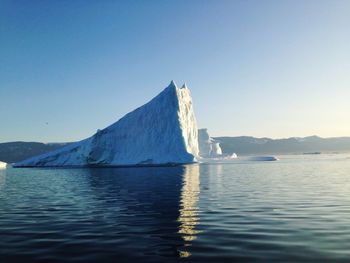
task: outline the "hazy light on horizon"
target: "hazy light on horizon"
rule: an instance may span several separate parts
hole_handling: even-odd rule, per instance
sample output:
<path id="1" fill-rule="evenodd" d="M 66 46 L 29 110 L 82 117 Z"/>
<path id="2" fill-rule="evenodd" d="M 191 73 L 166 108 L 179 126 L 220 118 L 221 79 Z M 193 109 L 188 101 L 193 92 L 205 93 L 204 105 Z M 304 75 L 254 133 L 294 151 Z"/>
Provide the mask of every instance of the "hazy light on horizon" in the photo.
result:
<path id="1" fill-rule="evenodd" d="M 350 15 L 350 1 L 199 1 L 120 1 L 116 2 L 82 1 L 57 1 L 43 2 L 1 1 L 0 6 L 0 121 L 1 125 L 0 142 L 21 140 L 50 142 L 73 141 L 90 136 L 99 128 L 104 128 L 135 108 L 145 103 L 161 91 L 174 78 L 179 86 L 185 81 L 192 92 L 197 120 L 199 127 L 206 127 L 213 136 L 233 136 L 246 135 L 277 138 L 316 135 L 324 137 L 350 136 Z"/>

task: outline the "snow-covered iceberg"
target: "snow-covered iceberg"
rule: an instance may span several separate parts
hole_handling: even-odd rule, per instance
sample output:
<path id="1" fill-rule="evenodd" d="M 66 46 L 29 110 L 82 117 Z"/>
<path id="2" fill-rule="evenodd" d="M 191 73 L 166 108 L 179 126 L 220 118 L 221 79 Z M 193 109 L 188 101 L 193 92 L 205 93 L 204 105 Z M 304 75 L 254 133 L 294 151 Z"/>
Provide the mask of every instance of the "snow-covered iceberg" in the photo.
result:
<path id="1" fill-rule="evenodd" d="M 199 156 L 202 161 L 210 161 L 210 159 L 232 159 L 237 158 L 237 155 L 234 153 L 230 155 L 221 153 L 223 152 L 218 141 L 211 137 L 210 136 L 207 129 L 203 128 L 198 130 L 198 136 Z"/>
<path id="2" fill-rule="evenodd" d="M 0 161 L 0 169 L 6 169 L 7 163 L 3 162 Z"/>
<path id="3" fill-rule="evenodd" d="M 212 138 L 210 136 L 206 128 L 204 128 L 198 130 L 198 141 L 199 151 L 199 155 L 204 158 L 208 158 L 217 157 L 222 155 L 222 151 L 219 142 L 216 141 Z"/>
<path id="4" fill-rule="evenodd" d="M 172 81 L 170 85 L 148 103 L 127 114 L 117 122 L 102 130 L 98 130 L 93 136 L 79 142 L 71 144 L 58 150 L 25 160 L 15 164 L 14 167 L 59 166 L 122 166 L 145 165 L 160 165 L 190 163 L 195 162 L 198 155 L 198 132 L 192 102 L 190 91 L 185 85 L 180 88 Z"/>

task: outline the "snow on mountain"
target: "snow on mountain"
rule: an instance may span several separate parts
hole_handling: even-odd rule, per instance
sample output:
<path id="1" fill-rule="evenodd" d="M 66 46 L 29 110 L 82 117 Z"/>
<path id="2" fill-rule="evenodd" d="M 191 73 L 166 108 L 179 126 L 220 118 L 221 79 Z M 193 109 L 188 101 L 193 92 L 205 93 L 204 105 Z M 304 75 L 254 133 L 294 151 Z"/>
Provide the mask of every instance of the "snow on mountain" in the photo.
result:
<path id="1" fill-rule="evenodd" d="M 171 84 L 148 103 L 127 114 L 115 123 L 102 130 L 98 130 L 93 136 L 79 142 L 70 144 L 60 149 L 16 163 L 14 167 L 37 166 L 113 166 L 136 165 L 159 165 L 164 164 L 187 163 L 195 162 L 198 155 L 198 134 L 195 116 L 193 110 L 192 100 L 190 91 L 185 85 L 179 89 L 172 80 Z"/>

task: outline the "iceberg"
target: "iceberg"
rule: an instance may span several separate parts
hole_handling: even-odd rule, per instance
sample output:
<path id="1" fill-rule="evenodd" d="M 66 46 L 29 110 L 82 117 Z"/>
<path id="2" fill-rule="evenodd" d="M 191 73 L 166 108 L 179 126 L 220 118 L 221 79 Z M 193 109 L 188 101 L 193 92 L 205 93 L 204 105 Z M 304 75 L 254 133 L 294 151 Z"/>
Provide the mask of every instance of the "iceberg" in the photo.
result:
<path id="1" fill-rule="evenodd" d="M 254 157 L 249 157 L 248 160 L 251 161 L 278 161 L 279 159 L 277 157 L 273 156 L 252 156 Z"/>
<path id="2" fill-rule="evenodd" d="M 209 158 L 216 157 L 222 155 L 222 151 L 218 141 L 216 141 L 212 138 L 210 136 L 207 129 L 203 128 L 198 130 L 198 141 L 199 151 L 199 155 L 204 158 Z"/>
<path id="3" fill-rule="evenodd" d="M 173 80 L 168 87 L 150 101 L 144 105 L 127 114 L 118 121 L 104 129 L 98 131 L 92 136 L 76 143 L 70 144 L 57 150 L 16 163 L 13 167 L 26 167 L 49 166 L 57 167 L 62 166 L 132 166 L 182 164 L 196 162 L 199 153 L 198 144 L 198 133 L 196 121 L 193 109 L 192 99 L 190 91 L 185 85 L 180 88 L 178 88 Z"/>
<path id="4" fill-rule="evenodd" d="M 0 169 L 6 169 L 7 163 L 0 161 Z"/>
<path id="5" fill-rule="evenodd" d="M 203 128 L 198 130 L 198 138 L 199 156 L 201 160 L 210 161 L 210 159 L 216 159 L 220 160 L 225 159 L 233 159 L 238 157 L 235 153 L 230 154 L 232 155 L 224 154 L 223 155 L 222 150 L 220 146 L 220 142 L 211 137 L 210 136 L 207 129 Z"/>

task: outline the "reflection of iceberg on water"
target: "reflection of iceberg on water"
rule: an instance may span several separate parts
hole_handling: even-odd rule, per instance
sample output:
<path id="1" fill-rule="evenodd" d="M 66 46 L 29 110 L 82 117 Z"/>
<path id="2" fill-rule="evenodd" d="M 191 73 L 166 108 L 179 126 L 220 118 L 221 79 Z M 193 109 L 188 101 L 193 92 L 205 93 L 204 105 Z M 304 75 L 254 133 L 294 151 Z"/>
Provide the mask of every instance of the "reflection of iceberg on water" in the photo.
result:
<path id="1" fill-rule="evenodd" d="M 6 169 L 0 169 L 0 190 L 4 187 L 6 178 Z"/>
<path id="2" fill-rule="evenodd" d="M 199 224 L 198 207 L 199 194 L 200 190 L 199 185 L 200 181 L 199 174 L 199 165 L 191 165 L 186 167 L 185 174 L 184 174 L 180 200 L 180 214 L 178 220 L 180 224 L 178 232 L 181 236 L 184 241 L 185 241 L 184 248 L 180 250 L 180 257 L 187 257 L 192 254 L 185 248 L 191 246 L 191 242 L 197 238 L 197 234 L 201 231 L 196 230 L 196 226 Z"/>
<path id="3" fill-rule="evenodd" d="M 0 161 L 0 169 L 6 169 L 7 163 L 3 162 Z"/>

